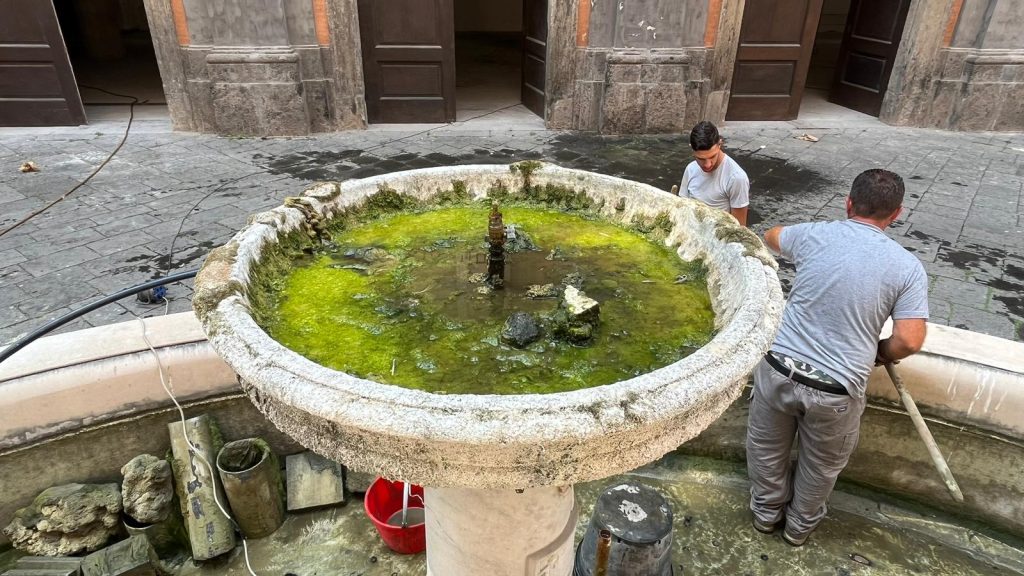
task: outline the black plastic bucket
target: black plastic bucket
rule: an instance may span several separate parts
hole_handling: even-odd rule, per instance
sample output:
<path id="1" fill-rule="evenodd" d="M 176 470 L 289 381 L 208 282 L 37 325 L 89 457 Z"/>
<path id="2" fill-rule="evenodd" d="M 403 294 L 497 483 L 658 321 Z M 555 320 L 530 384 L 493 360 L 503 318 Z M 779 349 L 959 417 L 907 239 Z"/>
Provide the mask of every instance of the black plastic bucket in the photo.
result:
<path id="1" fill-rule="evenodd" d="M 600 530 L 608 530 L 611 534 L 611 547 L 608 557 L 607 576 L 675 576 L 671 557 L 673 513 L 666 499 L 654 488 L 641 484 L 631 483 L 615 485 L 604 490 L 598 498 L 590 523 L 583 539 L 577 548 L 573 576 L 595 576 L 597 551 Z"/>

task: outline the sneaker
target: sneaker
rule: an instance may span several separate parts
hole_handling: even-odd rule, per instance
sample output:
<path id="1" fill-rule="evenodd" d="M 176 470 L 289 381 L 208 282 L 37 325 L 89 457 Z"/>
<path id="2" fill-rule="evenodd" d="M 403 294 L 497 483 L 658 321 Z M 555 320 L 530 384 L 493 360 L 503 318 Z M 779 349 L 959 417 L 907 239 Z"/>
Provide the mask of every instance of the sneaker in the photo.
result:
<path id="1" fill-rule="evenodd" d="M 761 522 L 757 517 L 754 517 L 752 523 L 755 530 L 762 533 L 767 534 L 773 534 L 776 528 L 776 524 L 769 524 Z"/>
<path id="2" fill-rule="evenodd" d="M 792 546 L 797 547 L 801 546 L 805 544 L 810 534 L 805 534 L 799 537 L 792 536 L 788 530 L 784 530 L 782 536 L 784 541 Z"/>

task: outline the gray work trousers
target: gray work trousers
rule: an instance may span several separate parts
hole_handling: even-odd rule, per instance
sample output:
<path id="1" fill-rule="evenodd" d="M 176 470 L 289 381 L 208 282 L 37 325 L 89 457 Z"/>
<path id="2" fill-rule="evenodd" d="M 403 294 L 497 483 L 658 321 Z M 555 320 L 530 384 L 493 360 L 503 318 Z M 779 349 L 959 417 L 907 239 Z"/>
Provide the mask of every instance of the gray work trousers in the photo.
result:
<path id="1" fill-rule="evenodd" d="M 824 517 L 827 511 L 826 503 L 839 474 L 846 465 L 857 443 L 861 416 L 865 406 L 865 399 L 827 393 L 793 381 L 782 375 L 762 360 L 755 369 L 753 391 L 750 404 L 746 450 L 748 473 L 752 484 L 750 507 L 756 518 L 764 524 L 775 525 L 785 517 L 787 533 L 798 538 L 812 531 Z M 790 457 L 795 436 L 799 436 L 798 455 L 794 471 Z"/>

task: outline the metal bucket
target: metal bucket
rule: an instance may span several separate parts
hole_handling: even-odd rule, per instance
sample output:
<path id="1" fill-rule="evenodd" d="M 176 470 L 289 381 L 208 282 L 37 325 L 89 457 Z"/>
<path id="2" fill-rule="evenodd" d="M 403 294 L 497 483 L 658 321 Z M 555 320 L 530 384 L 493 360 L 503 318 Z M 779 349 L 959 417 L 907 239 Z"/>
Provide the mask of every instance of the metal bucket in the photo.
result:
<path id="1" fill-rule="evenodd" d="M 581 543 L 577 548 L 573 576 L 597 576 L 602 573 L 608 576 L 675 576 L 671 557 L 673 513 L 665 498 L 654 488 L 641 484 L 620 484 L 605 489 L 598 498 L 589 526 Z M 611 533 L 611 544 L 607 554 L 607 564 L 604 568 L 597 566 L 599 535 L 603 529 Z"/>

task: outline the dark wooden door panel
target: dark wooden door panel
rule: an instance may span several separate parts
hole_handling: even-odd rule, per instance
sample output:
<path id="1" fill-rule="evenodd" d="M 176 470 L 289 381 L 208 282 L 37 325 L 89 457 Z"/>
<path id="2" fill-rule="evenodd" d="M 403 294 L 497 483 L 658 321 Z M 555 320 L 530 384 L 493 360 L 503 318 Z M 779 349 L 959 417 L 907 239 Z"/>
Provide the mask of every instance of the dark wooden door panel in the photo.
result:
<path id="1" fill-rule="evenodd" d="M 806 79 L 815 34 L 823 0 L 746 0 L 733 77 L 727 116 L 728 120 L 789 120 L 797 117 Z"/>
<path id="2" fill-rule="evenodd" d="M 358 0 L 358 7 L 363 57 L 366 99 L 369 121 L 373 123 L 435 123 L 455 121 L 455 77 L 453 0 Z"/>
<path id="3" fill-rule="evenodd" d="M 0 126 L 40 126 L 77 125 L 85 123 L 85 115 L 52 2 L 48 0 L 0 0 Z"/>
<path id="4" fill-rule="evenodd" d="M 523 55 L 521 99 L 526 107 L 543 118 L 545 111 L 546 58 L 546 44 L 548 31 L 547 18 L 547 6 L 548 0 L 523 0 Z"/>
<path id="5" fill-rule="evenodd" d="M 829 96 L 830 101 L 873 116 L 879 115 L 898 49 L 911 0 L 853 0 L 840 50 L 840 54 L 832 89 Z"/>

